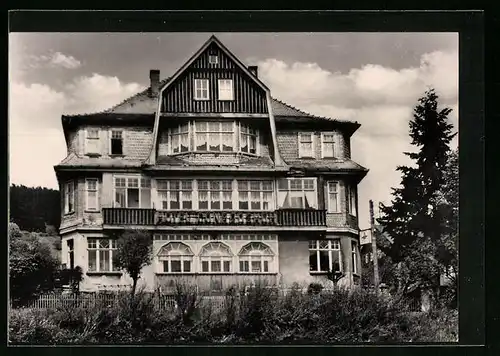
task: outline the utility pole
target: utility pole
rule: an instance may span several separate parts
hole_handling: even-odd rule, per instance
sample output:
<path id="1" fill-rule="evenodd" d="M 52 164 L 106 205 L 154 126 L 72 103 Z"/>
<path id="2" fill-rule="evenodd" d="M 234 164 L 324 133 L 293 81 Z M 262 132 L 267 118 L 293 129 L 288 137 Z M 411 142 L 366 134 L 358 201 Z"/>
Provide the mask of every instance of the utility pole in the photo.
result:
<path id="1" fill-rule="evenodd" d="M 373 201 L 371 200 L 369 201 L 370 215 L 371 232 L 372 252 L 373 259 L 374 277 L 374 284 L 375 290 L 378 294 L 379 290 L 379 279 L 378 260 L 377 245 L 376 241 L 375 228 L 375 221 L 374 214 Z"/>

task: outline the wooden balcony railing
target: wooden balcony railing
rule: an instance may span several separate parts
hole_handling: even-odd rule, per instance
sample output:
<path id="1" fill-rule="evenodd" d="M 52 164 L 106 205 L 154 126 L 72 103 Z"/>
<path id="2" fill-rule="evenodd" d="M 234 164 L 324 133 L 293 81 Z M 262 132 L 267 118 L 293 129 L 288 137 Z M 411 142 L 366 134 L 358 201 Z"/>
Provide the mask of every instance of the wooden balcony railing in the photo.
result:
<path id="1" fill-rule="evenodd" d="M 326 226 L 326 210 L 285 209 L 275 211 L 277 214 L 277 221 L 279 226 Z"/>
<path id="2" fill-rule="evenodd" d="M 104 225 L 154 225 L 155 209 L 133 208 L 103 208 L 103 221 Z"/>

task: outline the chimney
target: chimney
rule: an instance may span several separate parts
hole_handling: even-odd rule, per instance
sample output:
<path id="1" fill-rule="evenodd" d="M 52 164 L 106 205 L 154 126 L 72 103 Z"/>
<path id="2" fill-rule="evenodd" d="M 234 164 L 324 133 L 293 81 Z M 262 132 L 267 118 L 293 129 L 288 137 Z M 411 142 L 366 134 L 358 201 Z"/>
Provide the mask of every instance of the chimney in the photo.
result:
<path id="1" fill-rule="evenodd" d="M 151 97 L 155 97 L 158 95 L 160 83 L 160 70 L 155 69 L 151 69 L 150 72 L 150 95 Z"/>
<path id="2" fill-rule="evenodd" d="M 248 66 L 248 70 L 253 74 L 256 76 L 254 77 L 258 77 L 258 66 Z"/>

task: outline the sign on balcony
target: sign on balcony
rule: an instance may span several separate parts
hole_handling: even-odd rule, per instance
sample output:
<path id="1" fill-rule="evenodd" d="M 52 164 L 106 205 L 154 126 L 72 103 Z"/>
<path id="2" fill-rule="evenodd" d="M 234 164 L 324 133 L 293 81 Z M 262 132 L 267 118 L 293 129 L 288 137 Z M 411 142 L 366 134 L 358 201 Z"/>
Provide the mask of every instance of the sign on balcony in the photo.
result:
<path id="1" fill-rule="evenodd" d="M 273 212 L 195 212 L 164 212 L 158 211 L 156 217 L 156 224 L 159 225 L 260 225 L 276 225 L 276 214 Z"/>

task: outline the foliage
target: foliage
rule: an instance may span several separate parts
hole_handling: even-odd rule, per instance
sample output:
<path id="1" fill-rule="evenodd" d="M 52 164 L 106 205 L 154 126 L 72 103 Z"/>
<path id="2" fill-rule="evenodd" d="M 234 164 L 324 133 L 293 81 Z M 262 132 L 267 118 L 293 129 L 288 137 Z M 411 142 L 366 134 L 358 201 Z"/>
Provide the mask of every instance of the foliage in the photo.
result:
<path id="1" fill-rule="evenodd" d="M 124 269 L 129 274 L 133 281 L 133 285 L 131 293 L 133 297 L 135 293 L 138 279 L 139 279 L 142 268 L 150 264 L 152 259 L 152 240 L 151 235 L 148 231 L 138 230 L 125 230 L 120 236 L 117 241 L 116 260 L 117 267 Z"/>
<path id="2" fill-rule="evenodd" d="M 61 200 L 59 191 L 40 187 L 34 188 L 28 187 L 21 185 L 10 185 L 10 203 L 9 207 L 10 221 L 16 223 L 22 230 L 35 232 L 47 232 L 51 234 L 57 233 L 57 229 L 60 225 L 61 211 Z"/>
<path id="3" fill-rule="evenodd" d="M 62 269 L 57 272 L 57 278 L 60 284 L 65 285 L 69 285 L 73 293 L 79 293 L 79 289 L 80 283 L 83 279 L 83 270 L 78 266 L 72 269 L 68 268 Z"/>
<path id="4" fill-rule="evenodd" d="M 52 254 L 50 248 L 47 244 L 40 241 L 35 234 L 23 234 L 19 229 L 17 225 L 10 223 L 9 227 L 9 270 L 10 296 L 14 305 L 22 304 L 34 298 L 40 293 L 54 288 L 55 277 L 59 262 Z"/>
<path id="5" fill-rule="evenodd" d="M 393 198 L 390 206 L 381 206 L 382 217 L 377 220 L 383 226 L 383 231 L 393 237 L 393 244 L 380 247 L 394 267 L 390 271 L 393 278 L 398 281 L 395 287 L 400 294 L 405 294 L 415 288 L 439 288 L 439 278 L 443 268 L 443 262 L 441 254 L 443 243 L 449 236 L 443 224 L 443 209 L 438 203 L 446 186 L 447 176 L 445 172 L 450 166 L 449 160 L 450 152 L 449 144 L 456 134 L 452 133 L 453 126 L 447 121 L 451 108 L 438 109 L 438 97 L 432 88 L 420 100 L 414 111 L 413 120 L 409 123 L 411 142 L 419 151 L 404 153 L 414 162 L 414 166 L 400 166 L 396 169 L 402 174 L 401 188 L 393 188 Z"/>
<path id="6" fill-rule="evenodd" d="M 157 295 L 140 290 L 133 300 L 124 294 L 118 295 L 115 302 L 99 302 L 86 308 L 80 307 L 62 307 L 55 310 L 33 311 L 14 309 L 10 311 L 9 342 L 26 344 L 30 343 L 117 344 L 129 343 L 140 344 L 182 344 L 207 343 L 222 344 L 269 343 L 273 344 L 306 343 L 387 342 L 422 342 L 457 341 L 457 313 L 445 309 L 426 314 L 413 314 L 406 311 L 404 306 L 384 297 L 361 289 L 352 291 L 337 289 L 316 294 L 303 293 L 297 288 L 284 295 L 276 289 L 265 286 L 256 286 L 245 293 L 234 288 L 227 291 L 225 299 L 234 301 L 224 305 L 222 312 L 216 313 L 209 303 L 194 303 L 196 311 L 187 316 L 179 311 L 182 307 L 175 310 L 158 308 Z M 193 288 L 186 285 L 178 289 L 180 300 L 192 300 Z M 203 300 L 203 295 L 196 295 L 196 301 Z"/>

